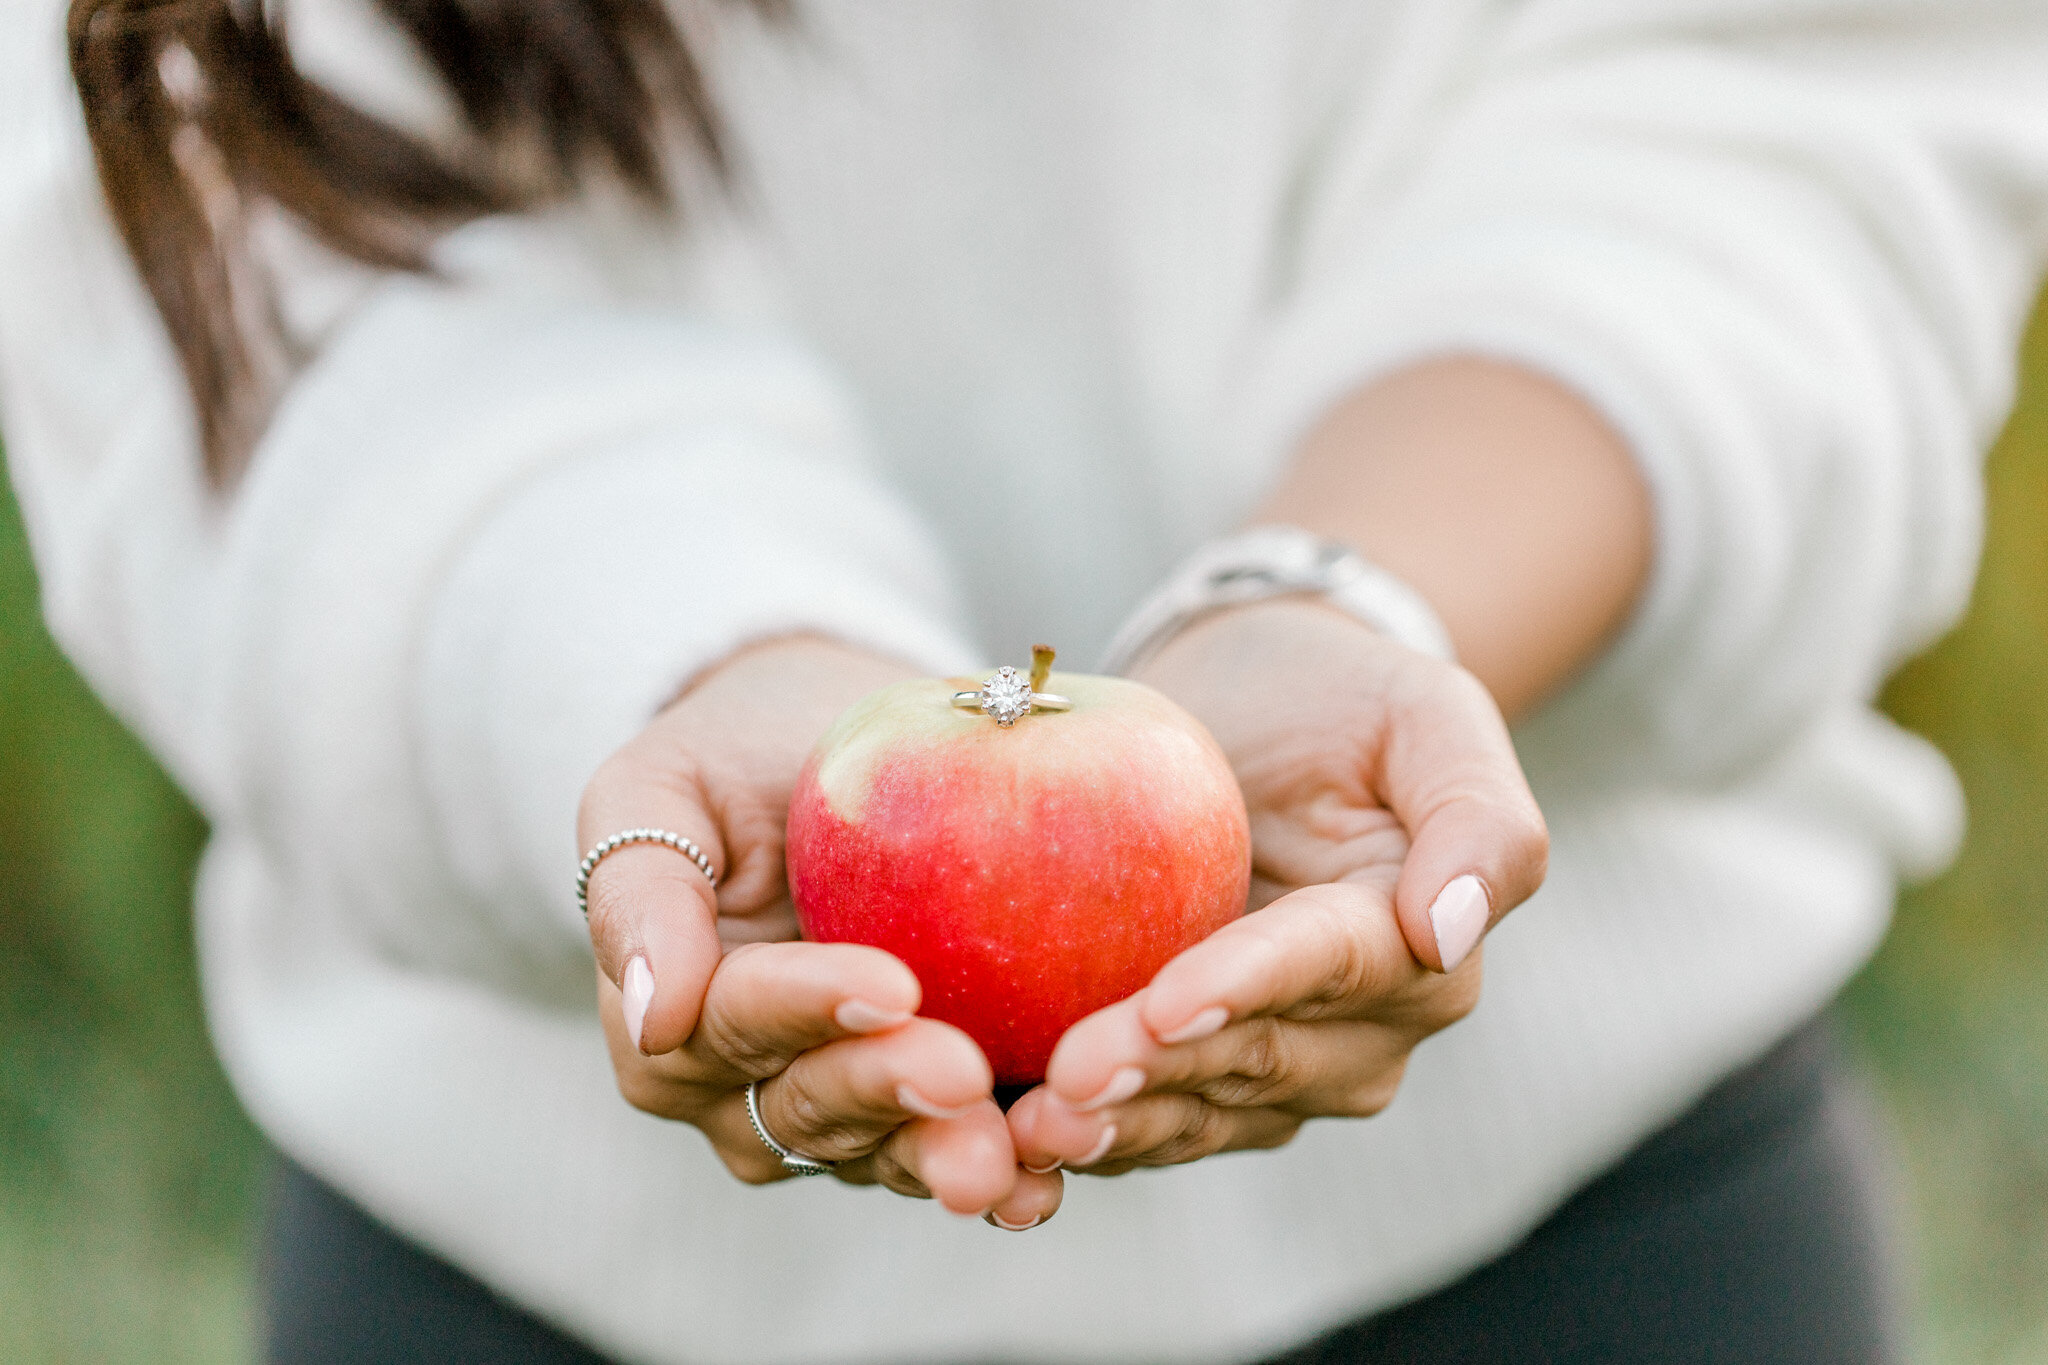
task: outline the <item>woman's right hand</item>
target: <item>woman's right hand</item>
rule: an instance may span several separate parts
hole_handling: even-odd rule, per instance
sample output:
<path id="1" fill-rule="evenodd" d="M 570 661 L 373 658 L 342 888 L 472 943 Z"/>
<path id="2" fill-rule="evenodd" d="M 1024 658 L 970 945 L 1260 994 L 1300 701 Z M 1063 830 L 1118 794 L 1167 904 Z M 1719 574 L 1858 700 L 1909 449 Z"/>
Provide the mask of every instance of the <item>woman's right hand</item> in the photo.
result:
<path id="1" fill-rule="evenodd" d="M 1060 1205 L 1061 1175 L 1020 1169 L 981 1049 L 956 1027 L 915 1016 L 921 987 L 904 963 L 875 947 L 800 942 L 784 876 L 784 826 L 790 793 L 806 755 L 840 710 L 872 689 L 911 675 L 899 665 L 827 640 L 792 636 L 743 649 L 705 675 L 596 772 L 583 794 L 577 832 L 585 849 L 622 829 L 650 826 L 681 833 L 702 847 L 722 876 L 716 894 L 690 860 L 661 845 L 628 845 L 607 856 L 592 876 L 588 897 L 601 1009 L 621 1093 L 637 1108 L 700 1128 L 733 1175 L 752 1184 L 783 1179 L 788 1173 L 750 1128 L 743 1092 L 757 1078 L 763 1123 L 786 1149 L 836 1164 L 835 1175 L 852 1183 L 877 1184 L 1015 1229 L 1045 1221 Z"/>

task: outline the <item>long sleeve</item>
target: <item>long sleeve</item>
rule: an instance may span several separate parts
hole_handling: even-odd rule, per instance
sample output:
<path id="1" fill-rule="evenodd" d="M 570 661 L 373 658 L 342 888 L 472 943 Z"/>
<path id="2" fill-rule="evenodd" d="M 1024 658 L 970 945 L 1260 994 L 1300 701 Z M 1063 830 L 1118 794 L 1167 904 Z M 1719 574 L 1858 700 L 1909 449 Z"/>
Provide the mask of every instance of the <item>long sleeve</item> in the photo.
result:
<path id="1" fill-rule="evenodd" d="M 9 187 L 0 315 L 9 456 L 43 575 L 46 616 L 81 668 L 166 759 L 217 825 L 251 839 L 300 886 L 317 886 L 343 931 L 391 960 L 514 987 L 587 994 L 587 947 L 570 892 L 575 800 L 588 773 L 692 673 L 750 639 L 794 631 L 823 632 L 937 672 L 972 663 L 931 538 L 870 470 L 850 397 L 814 358 L 742 312 L 675 304 L 682 290 L 620 289 L 614 276 L 634 256 L 587 213 L 471 225 L 443 245 L 439 278 L 284 265 L 286 304 L 315 336 L 238 487 L 220 493 L 203 487 L 186 407 L 160 328 L 98 204 L 76 111 L 55 50 L 33 69 L 1 151 L 0 181 Z"/>
<path id="2" fill-rule="evenodd" d="M 1954 0 L 1144 0 L 1110 6 L 907 0 L 800 6 L 795 25 L 706 11 L 701 56 L 745 187 L 726 248 L 700 213 L 680 238 L 597 206 L 471 225 L 444 241 L 439 278 L 352 272 L 266 237 L 303 367 L 232 496 L 205 488 L 173 357 L 100 204 L 63 59 L 59 0 L 0 0 L 0 415 L 53 626 L 70 655 L 216 820 L 195 903 L 210 1026 L 238 1092 L 269 1138 L 395 1230 L 618 1359 L 746 1365 L 924 1359 L 1239 1361 L 1272 1357 L 1336 1322 L 1444 1285 L 1526 1236 L 1558 1203 L 1831 998 L 1884 933 L 1898 867 L 1953 828 L 1953 783 L 1932 751 L 1884 733 L 1866 701 L 1879 676 L 1962 604 L 1978 537 L 1980 451 L 2009 398 L 2012 347 L 2040 262 L 2048 145 L 2048 17 Z M 1181 550 L 1237 524 L 1320 413 L 1352 386 L 1434 353 L 1477 349 L 1536 367 L 1585 394 L 1630 442 L 1655 493 L 1659 554 L 1648 596 L 1609 653 L 1517 735 L 1554 835 L 1546 888 L 1489 936 L 1482 1007 L 1418 1051 L 1397 1103 L 1371 1122 L 1314 1124 L 1285 1149 L 1087 1184 L 1046 1228 L 1017 1239 L 835 1182 L 744 1188 L 697 1138 L 618 1099 L 571 898 L 573 801 L 589 769 L 694 670 L 746 638 L 821 630 L 940 673 L 1041 638 L 1082 657 Z M 432 131 L 447 113 L 371 0 L 284 0 L 304 67 L 363 108 Z"/>
<path id="3" fill-rule="evenodd" d="M 1298 251 L 1251 390 L 1251 439 L 1284 444 L 1348 387 L 1432 354 L 1473 350 L 1528 364 L 1584 394 L 1633 446 L 1654 498 L 1657 552 L 1652 581 L 1632 623 L 1596 667 L 1529 728 L 1529 742 L 1647 782 L 1719 782 L 1747 771 L 1847 705 L 1867 703 L 1885 674 L 1959 615 L 1973 577 L 1980 518 L 1979 459 L 2010 401 L 2015 347 L 2048 225 L 2048 28 L 2036 9 L 1927 3 L 1591 4 L 1417 7 L 1407 35 L 1409 87 L 1337 122 L 1297 225 Z"/>
<path id="4" fill-rule="evenodd" d="M 787 343 L 649 310 L 494 295 L 425 281 L 396 281 L 353 318 L 293 387 L 232 506 L 220 594 L 227 638 L 212 699 L 235 712 L 219 721 L 252 804 L 240 814 L 283 846 L 312 829 L 377 940 L 406 957 L 474 970 L 517 945 L 540 963 L 586 949 L 569 892 L 575 800 L 590 771 L 692 673 L 748 640 L 802 629 L 830 634 L 939 672 L 967 667 L 974 656 L 952 628 L 946 573 L 922 529 L 866 471 L 844 394 Z M 444 877 L 439 922 L 421 922 L 422 877 Z"/>

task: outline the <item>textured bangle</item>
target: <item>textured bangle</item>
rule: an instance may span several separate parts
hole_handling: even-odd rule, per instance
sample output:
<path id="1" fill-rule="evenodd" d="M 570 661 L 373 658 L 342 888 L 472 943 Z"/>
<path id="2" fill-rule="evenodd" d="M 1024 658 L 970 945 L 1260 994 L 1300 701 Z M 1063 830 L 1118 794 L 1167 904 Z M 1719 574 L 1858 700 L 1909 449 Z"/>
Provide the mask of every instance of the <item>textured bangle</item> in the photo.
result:
<path id="1" fill-rule="evenodd" d="M 708 857 L 695 842 L 679 834 L 655 828 L 633 828 L 614 834 L 593 847 L 582 860 L 576 880 L 576 896 L 579 908 L 586 919 L 589 913 L 587 899 L 589 882 L 595 870 L 604 858 L 621 847 L 637 843 L 659 843 L 685 855 L 697 866 L 715 891 L 718 884 L 718 877 Z"/>
<path id="2" fill-rule="evenodd" d="M 1449 634 L 1429 604 L 1411 586 L 1341 545 L 1294 526 L 1262 526 L 1208 543 L 1184 561 L 1139 605 L 1110 643 L 1097 669 L 1104 673 L 1126 673 L 1137 667 L 1178 631 L 1208 612 L 1291 594 L 1314 594 L 1407 647 L 1448 661 L 1455 658 Z"/>

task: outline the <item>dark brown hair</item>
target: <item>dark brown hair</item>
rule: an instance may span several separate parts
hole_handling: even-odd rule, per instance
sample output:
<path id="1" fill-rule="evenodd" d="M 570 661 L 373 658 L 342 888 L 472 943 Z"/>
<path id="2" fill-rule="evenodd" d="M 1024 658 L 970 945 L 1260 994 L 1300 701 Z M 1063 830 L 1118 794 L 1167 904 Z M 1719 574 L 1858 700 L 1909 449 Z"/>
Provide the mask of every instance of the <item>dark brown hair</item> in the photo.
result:
<path id="1" fill-rule="evenodd" d="M 258 202 L 274 203 L 328 245 L 362 262 L 418 270 L 435 235 L 482 214 L 527 208 L 568 194 L 596 173 L 610 175 L 650 202 L 670 203 L 666 152 L 680 141 L 723 171 L 720 133 L 698 66 L 660 0 L 373 0 L 379 10 L 415 44 L 450 90 L 468 126 L 463 147 L 442 149 L 354 107 L 297 71 L 280 24 L 255 0 L 71 0 L 68 21 L 69 55 L 107 204 L 172 338 L 197 412 L 207 472 L 217 487 L 231 481 L 246 460 L 289 365 L 273 301 L 242 240 L 249 212 Z"/>

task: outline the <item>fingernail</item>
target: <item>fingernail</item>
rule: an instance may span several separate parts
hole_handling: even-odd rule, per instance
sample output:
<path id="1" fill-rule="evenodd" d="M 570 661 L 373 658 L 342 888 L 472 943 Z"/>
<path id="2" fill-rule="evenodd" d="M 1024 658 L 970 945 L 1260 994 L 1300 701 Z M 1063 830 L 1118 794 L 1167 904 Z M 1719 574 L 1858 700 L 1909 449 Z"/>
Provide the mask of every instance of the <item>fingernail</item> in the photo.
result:
<path id="1" fill-rule="evenodd" d="M 1042 1217 L 1034 1218 L 1028 1222 L 1020 1224 L 1014 1224 L 1006 1221 L 991 1211 L 987 1216 L 987 1221 L 997 1228 L 1014 1232 L 1019 1232 L 1031 1229 L 1043 1221 Z"/>
<path id="2" fill-rule="evenodd" d="M 1089 1112 L 1126 1101 L 1136 1095 L 1146 1084 L 1146 1075 L 1140 1068 L 1128 1066 L 1117 1070 L 1105 1087 L 1089 1100 L 1076 1104 L 1069 1104 L 1070 1108 L 1078 1112 Z"/>
<path id="3" fill-rule="evenodd" d="M 1027 1164 L 1022 1164 L 1022 1169 L 1033 1174 L 1045 1174 L 1050 1173 L 1058 1169 L 1062 1163 L 1061 1159 L 1055 1157 L 1051 1162 L 1043 1166 L 1034 1166 Z"/>
<path id="4" fill-rule="evenodd" d="M 1077 1168 L 1089 1166 L 1101 1160 L 1112 1146 L 1117 1135 L 1116 1124 L 1106 1125 L 1098 1141 L 1088 1154 L 1074 1161 L 1064 1163 Z"/>
<path id="5" fill-rule="evenodd" d="M 1207 1008 L 1199 1012 L 1178 1029 L 1156 1035 L 1160 1043 L 1170 1045 L 1198 1041 L 1212 1036 L 1221 1030 L 1230 1018 L 1228 1008 L 1219 1005 Z"/>
<path id="6" fill-rule="evenodd" d="M 1479 940 L 1490 918 L 1490 909 L 1484 886 L 1475 875 L 1465 874 L 1453 880 L 1443 888 L 1428 911 L 1444 972 L 1452 971 L 1462 962 Z"/>
<path id="7" fill-rule="evenodd" d="M 878 1032 L 900 1025 L 912 1017 L 908 1012 L 885 1010 L 861 1000 L 851 998 L 841 1003 L 834 1011 L 835 1021 L 843 1028 L 853 1033 L 864 1034 Z"/>
<path id="8" fill-rule="evenodd" d="M 934 1119 L 954 1119 L 963 1117 L 975 1110 L 982 1101 L 978 1098 L 958 1107 L 948 1109 L 940 1106 L 923 1096 L 907 1083 L 899 1083 L 895 1097 L 902 1108 L 924 1117 Z"/>
<path id="9" fill-rule="evenodd" d="M 654 982 L 650 968 L 644 956 L 636 956 L 629 961 L 623 974 L 622 991 L 624 1016 L 630 1039 L 635 1049 L 640 1051 L 644 1021 L 654 990 Z"/>

